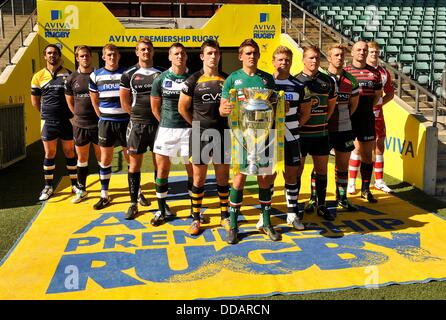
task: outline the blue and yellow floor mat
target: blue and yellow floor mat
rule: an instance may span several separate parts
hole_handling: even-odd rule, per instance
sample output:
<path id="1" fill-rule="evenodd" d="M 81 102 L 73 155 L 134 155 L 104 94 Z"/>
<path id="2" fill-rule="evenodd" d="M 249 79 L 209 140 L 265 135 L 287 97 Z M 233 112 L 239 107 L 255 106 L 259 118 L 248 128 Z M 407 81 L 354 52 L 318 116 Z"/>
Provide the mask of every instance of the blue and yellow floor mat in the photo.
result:
<path id="1" fill-rule="evenodd" d="M 140 207 L 140 214 L 135 220 L 127 221 L 124 216 L 129 204 L 126 174 L 112 175 L 111 182 L 112 205 L 97 212 L 91 208 L 99 196 L 100 184 L 95 174 L 88 178 L 88 199 L 78 204 L 72 204 L 68 177 L 62 180 L 52 198 L 43 205 L 41 210 L 0 265 L 0 299 L 209 299 L 249 297 L 336 290 L 360 287 L 374 288 L 384 285 L 444 280 L 446 276 L 446 221 L 395 197 L 375 190 L 378 204 L 368 204 L 357 194 L 349 197 L 362 211 L 353 213 L 338 212 L 336 222 L 325 221 L 313 213 L 304 215 L 307 230 L 298 232 L 286 224 L 286 205 L 283 193 L 283 178 L 278 176 L 274 196 L 272 222 L 283 236 L 281 241 L 273 242 L 255 229 L 259 216 L 256 183 L 251 177 L 247 183 L 240 221 L 240 243 L 229 246 L 225 241 L 225 232 L 220 225 L 219 205 L 212 172 L 208 175 L 203 210 L 210 219 L 199 236 L 190 236 L 187 231 L 191 221 L 189 217 L 190 203 L 187 193 L 185 172 L 174 172 L 169 179 L 169 205 L 177 214 L 176 218 L 158 227 L 149 224 L 157 205 L 154 193 L 152 174 L 142 174 L 143 190 L 152 203 L 150 207 Z M 304 173 L 300 202 L 308 199 L 311 166 L 307 166 Z M 328 204 L 334 200 L 334 176 L 329 173 Z"/>

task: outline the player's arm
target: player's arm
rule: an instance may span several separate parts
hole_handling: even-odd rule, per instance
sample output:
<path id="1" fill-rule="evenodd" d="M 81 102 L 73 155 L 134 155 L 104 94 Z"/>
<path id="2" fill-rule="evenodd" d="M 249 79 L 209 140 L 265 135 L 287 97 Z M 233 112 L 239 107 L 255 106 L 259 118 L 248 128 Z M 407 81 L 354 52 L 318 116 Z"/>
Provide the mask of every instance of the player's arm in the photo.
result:
<path id="1" fill-rule="evenodd" d="M 37 74 L 33 76 L 31 83 L 31 102 L 33 106 L 40 114 L 41 104 L 41 95 L 42 93 L 38 79 L 38 78 Z"/>
<path id="2" fill-rule="evenodd" d="M 90 98 L 95 111 L 98 117 L 100 117 L 99 100 L 99 94 L 98 92 L 90 91 Z"/>
<path id="3" fill-rule="evenodd" d="M 384 92 L 384 96 L 382 97 L 383 101 L 382 104 L 383 106 L 394 98 L 394 92 L 395 90 L 392 81 L 392 79 L 390 74 L 386 69 L 387 79 L 386 83 L 383 89 Z"/>
<path id="4" fill-rule="evenodd" d="M 178 110 L 181 116 L 191 125 L 192 125 L 192 115 L 190 111 L 190 107 L 192 103 L 192 97 L 185 94 L 186 93 L 181 92 L 180 95 L 178 105 Z"/>
<path id="5" fill-rule="evenodd" d="M 349 105 L 350 109 L 350 115 L 351 115 L 357 110 L 359 99 L 359 94 L 358 94 L 350 97 Z"/>
<path id="6" fill-rule="evenodd" d="M 380 99 L 382 98 L 383 90 L 381 75 L 378 71 L 374 82 L 374 87 L 375 93 L 374 95 L 373 106 L 377 105 Z"/>
<path id="7" fill-rule="evenodd" d="M 71 80 L 71 76 L 69 76 L 65 82 L 64 87 L 65 96 L 67 104 L 71 112 L 74 114 L 74 94 L 72 89 Z"/>
<path id="8" fill-rule="evenodd" d="M 311 100 L 306 101 L 302 102 L 301 101 L 299 108 L 299 126 L 303 126 L 310 118 L 311 114 Z"/>
<path id="9" fill-rule="evenodd" d="M 31 102 L 32 104 L 36 109 L 40 114 L 41 102 L 41 96 L 39 96 L 31 95 Z"/>
<path id="10" fill-rule="evenodd" d="M 131 107 L 132 97 L 129 89 L 122 87 L 121 86 L 119 92 L 121 108 L 129 114 L 131 114 L 131 113 L 132 105 Z"/>
<path id="11" fill-rule="evenodd" d="M 222 90 L 222 96 L 220 102 L 219 112 L 221 117 L 227 117 L 231 114 L 233 105 L 230 102 L 230 90 L 232 86 L 231 81 L 231 76 L 229 76 L 224 82 Z"/>
<path id="12" fill-rule="evenodd" d="M 327 120 L 330 118 L 334 111 L 336 106 L 337 99 L 336 84 L 332 78 L 330 78 L 331 85 L 331 89 L 329 93 L 328 99 L 327 112 Z"/>
<path id="13" fill-rule="evenodd" d="M 65 94 L 65 99 L 66 97 L 67 104 L 71 112 L 74 114 L 74 97 L 70 95 Z"/>
<path id="14" fill-rule="evenodd" d="M 161 97 L 153 96 L 151 96 L 150 99 L 151 108 L 152 112 L 156 119 L 160 122 L 161 110 Z"/>

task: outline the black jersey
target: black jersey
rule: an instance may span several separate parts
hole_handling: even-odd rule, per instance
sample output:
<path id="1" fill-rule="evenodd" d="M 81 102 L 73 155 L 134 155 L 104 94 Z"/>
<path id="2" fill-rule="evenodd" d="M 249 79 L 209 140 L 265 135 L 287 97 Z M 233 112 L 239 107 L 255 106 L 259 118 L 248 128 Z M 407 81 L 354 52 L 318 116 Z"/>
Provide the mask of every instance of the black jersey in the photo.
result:
<path id="1" fill-rule="evenodd" d="M 337 97 L 336 88 L 336 84 L 333 79 L 329 76 L 318 71 L 314 76 L 310 76 L 302 72 L 295 77 L 305 85 L 305 99 L 311 99 L 311 112 L 310 119 L 300 129 L 300 137 L 317 137 L 328 136 L 327 124 L 328 108 L 328 101 Z"/>
<path id="2" fill-rule="evenodd" d="M 120 87 L 132 91 L 132 103 L 131 120 L 135 122 L 149 124 L 157 124 L 158 122 L 151 110 L 150 97 L 152 86 L 154 79 L 160 75 L 161 71 L 156 68 L 142 68 L 137 64 L 123 73 L 121 78 Z"/>
<path id="3" fill-rule="evenodd" d="M 72 118 L 73 116 L 67 105 L 64 93 L 64 82 L 71 72 L 61 66 L 53 74 L 46 68 L 39 71 L 33 76 L 31 83 L 31 95 L 41 97 L 41 107 L 40 111 L 42 120 L 64 120 Z"/>
<path id="4" fill-rule="evenodd" d="M 78 127 L 88 129 L 97 127 L 98 123 L 98 117 L 95 111 L 90 98 L 89 91 L 89 87 L 90 73 L 83 73 L 78 70 L 68 77 L 65 82 L 65 94 L 69 96 L 73 96 L 74 100 L 74 107 L 75 125 Z"/>
<path id="5" fill-rule="evenodd" d="M 192 97 L 193 121 L 200 121 L 200 128 L 210 128 L 223 129 L 228 128 L 227 117 L 224 118 L 220 116 L 219 110 L 222 88 L 226 76 L 221 75 L 210 77 L 204 75 L 204 71 L 200 70 L 189 77 L 184 83 L 182 88 L 182 92 L 187 95 Z"/>

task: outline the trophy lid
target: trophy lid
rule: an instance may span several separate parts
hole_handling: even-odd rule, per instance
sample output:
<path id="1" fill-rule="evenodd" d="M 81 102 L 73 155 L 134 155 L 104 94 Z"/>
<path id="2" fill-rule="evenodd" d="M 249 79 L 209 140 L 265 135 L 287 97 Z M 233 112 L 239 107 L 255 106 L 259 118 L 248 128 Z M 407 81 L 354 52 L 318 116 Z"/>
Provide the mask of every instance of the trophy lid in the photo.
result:
<path id="1" fill-rule="evenodd" d="M 268 100 L 271 95 L 274 91 L 275 90 L 269 89 L 245 88 L 243 88 L 243 92 L 247 100 L 251 99 L 258 100 Z"/>

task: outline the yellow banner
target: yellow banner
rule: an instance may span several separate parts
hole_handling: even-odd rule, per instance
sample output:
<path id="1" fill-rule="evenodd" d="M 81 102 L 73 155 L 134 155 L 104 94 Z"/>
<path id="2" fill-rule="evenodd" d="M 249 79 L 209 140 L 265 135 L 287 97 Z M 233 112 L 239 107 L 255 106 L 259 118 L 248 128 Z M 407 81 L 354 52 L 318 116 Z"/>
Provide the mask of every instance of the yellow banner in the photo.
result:
<path id="1" fill-rule="evenodd" d="M 313 214 L 305 215 L 304 220 L 307 230 L 298 232 L 286 224 L 286 207 L 283 191 L 283 181 L 279 174 L 274 197 L 272 223 L 282 235 L 282 241 L 273 242 L 254 228 L 260 213 L 253 176 L 248 182 L 240 222 L 240 243 L 229 246 L 225 241 L 225 231 L 219 225 L 220 211 L 213 177 L 210 171 L 203 207 L 204 214 L 210 217 L 210 223 L 202 225 L 203 231 L 197 236 L 188 236 L 190 201 L 185 188 L 186 174 L 173 173 L 169 180 L 171 191 L 168 200 L 171 209 L 177 212 L 177 217 L 158 227 L 151 226 L 150 220 L 156 207 L 151 174 L 143 174 L 142 181 L 151 181 L 142 187 L 153 204 L 148 208 L 140 207 L 140 215 L 130 221 L 123 219 L 128 206 L 127 175 L 112 175 L 111 186 L 112 205 L 98 212 L 91 208 L 100 195 L 100 183 L 94 175 L 88 178 L 89 198 L 78 204 L 72 204 L 69 179 L 65 178 L 53 197 L 47 202 L 13 249 L 2 262 L 0 268 L 0 299 L 185 299 L 243 297 L 334 290 L 357 287 L 373 288 L 394 283 L 423 282 L 432 279 L 446 279 L 446 244 L 442 239 L 446 231 L 446 221 L 390 195 L 376 192 L 378 204 L 369 204 L 356 195 L 351 197 L 352 202 L 360 207 L 360 213 L 339 213 L 335 222 L 326 221 Z M 334 167 L 329 167 L 328 206 L 334 201 Z M 301 192 L 301 202 L 309 197 L 309 182 Z M 310 181 L 310 166 L 304 172 L 303 181 Z"/>

